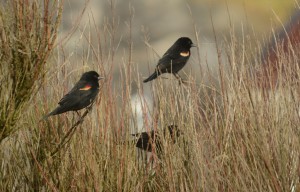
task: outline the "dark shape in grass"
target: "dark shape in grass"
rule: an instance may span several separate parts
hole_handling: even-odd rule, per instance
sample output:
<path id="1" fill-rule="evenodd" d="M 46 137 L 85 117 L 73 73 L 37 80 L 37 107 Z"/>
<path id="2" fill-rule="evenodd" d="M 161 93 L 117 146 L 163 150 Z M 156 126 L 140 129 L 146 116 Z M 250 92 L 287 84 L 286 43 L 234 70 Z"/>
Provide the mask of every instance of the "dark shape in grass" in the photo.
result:
<path id="1" fill-rule="evenodd" d="M 132 136 L 138 137 L 138 140 L 136 144 L 136 147 L 149 152 L 153 152 L 153 151 L 155 148 L 158 153 L 162 153 L 162 145 L 161 141 L 167 137 L 167 133 L 173 141 L 175 144 L 176 138 L 180 136 L 180 132 L 177 125 L 170 125 L 165 129 L 164 129 L 162 135 L 159 131 L 155 131 L 153 130 L 149 132 L 144 132 L 136 134 L 132 134 Z"/>

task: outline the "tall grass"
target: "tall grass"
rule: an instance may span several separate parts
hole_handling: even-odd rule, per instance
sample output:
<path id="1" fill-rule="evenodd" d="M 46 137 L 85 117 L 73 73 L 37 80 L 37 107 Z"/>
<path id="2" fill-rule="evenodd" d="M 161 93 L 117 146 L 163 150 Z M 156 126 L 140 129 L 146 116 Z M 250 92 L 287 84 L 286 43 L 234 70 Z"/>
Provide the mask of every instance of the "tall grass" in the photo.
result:
<path id="1" fill-rule="evenodd" d="M 299 191 L 299 101 L 297 79 L 279 76 L 277 89 L 268 91 L 267 99 L 261 95 L 264 91 L 258 85 L 255 73 L 249 76 L 249 69 L 261 70 L 260 63 L 255 63 L 255 59 L 248 59 L 259 45 L 253 45 L 250 40 L 238 41 L 234 35 L 226 44 L 227 61 L 219 59 L 219 77 L 207 76 L 214 80 L 215 84 L 207 85 L 195 81 L 194 76 L 186 75 L 187 84 L 183 85 L 170 75 L 167 79 L 159 78 L 152 82 L 151 86 L 154 102 L 142 107 L 144 118 L 145 130 L 154 129 L 160 130 L 170 124 L 177 124 L 182 134 L 174 145 L 168 137 L 163 143 L 164 155 L 158 159 L 155 153 L 150 155 L 153 161 L 143 161 L 137 157 L 137 150 L 132 143 L 124 142 L 131 139 L 129 132 L 137 119 L 131 108 L 130 95 L 134 85 L 138 83 L 137 92 L 141 100 L 146 97 L 141 78 L 137 75 L 139 67 L 132 62 L 134 54 L 132 41 L 128 37 L 128 48 L 125 52 L 123 63 L 118 64 L 114 53 L 118 51 L 117 42 L 119 37 L 113 36 L 118 28 L 113 21 L 98 28 L 91 19 L 89 30 L 85 30 L 81 35 L 88 45 L 84 53 L 91 57 L 70 66 L 66 63 L 62 74 L 46 79 L 46 85 L 34 97 L 27 113 L 27 119 L 22 119 L 23 129 L 2 142 L 0 153 L 0 187 L 1 191 L 169 191 Z M 101 85 L 101 90 L 92 110 L 84 119 L 68 142 L 53 154 L 66 134 L 78 119 L 76 114 L 68 113 L 50 118 L 49 121 L 39 122 L 39 118 L 47 111 L 55 107 L 56 103 L 86 68 L 74 72 L 72 67 L 88 61 L 87 67 L 98 71 L 107 78 Z M 117 84 L 120 89 L 114 88 L 113 67 L 120 67 L 121 74 Z M 282 66 L 291 67 L 284 57 L 280 57 Z M 113 1 L 111 2 L 112 16 L 115 14 Z M 128 24 L 128 34 L 131 33 L 132 24 Z M 153 105 L 153 110 L 149 111 L 149 105 Z M 57 54 L 57 60 L 64 56 Z M 53 89 L 59 86 L 65 89 Z M 292 55 L 293 59 L 297 60 L 296 55 Z M 222 47 L 218 41 L 218 48 Z"/>
<path id="2" fill-rule="evenodd" d="M 1 47 L 0 60 L 1 64 L 0 71 L 0 80 L 1 84 L 0 93 L 0 142 L 4 139 L 12 134 L 20 128 L 19 119 L 26 113 L 29 106 L 29 102 L 33 95 L 35 95 L 44 78 L 45 68 L 46 63 L 52 51 L 57 35 L 57 30 L 60 24 L 62 9 L 62 3 L 59 1 L 52 1 L 46 0 L 39 3 L 32 1 L 16 1 L 2 2 L 3 7 L 0 10 L 0 28 L 1 32 L 0 43 Z"/>

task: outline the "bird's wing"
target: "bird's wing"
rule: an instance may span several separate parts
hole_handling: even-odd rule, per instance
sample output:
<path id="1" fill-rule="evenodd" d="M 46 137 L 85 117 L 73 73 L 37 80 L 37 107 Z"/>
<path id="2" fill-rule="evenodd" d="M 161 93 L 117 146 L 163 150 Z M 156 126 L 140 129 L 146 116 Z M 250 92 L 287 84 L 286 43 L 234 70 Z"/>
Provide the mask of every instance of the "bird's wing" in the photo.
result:
<path id="1" fill-rule="evenodd" d="M 173 46 L 169 48 L 163 56 L 158 62 L 157 67 L 157 69 L 161 71 L 168 70 L 171 66 L 171 62 L 172 62 L 180 57 L 179 52 L 178 54 L 178 50 L 176 50 Z"/>
<path id="2" fill-rule="evenodd" d="M 82 80 L 78 82 L 77 82 L 73 88 L 60 100 L 58 104 L 61 105 L 63 105 L 68 102 L 71 101 L 75 103 L 77 99 L 81 99 L 81 97 L 78 97 L 83 93 L 79 90 L 87 90 L 91 87 L 89 87 L 87 82 Z"/>

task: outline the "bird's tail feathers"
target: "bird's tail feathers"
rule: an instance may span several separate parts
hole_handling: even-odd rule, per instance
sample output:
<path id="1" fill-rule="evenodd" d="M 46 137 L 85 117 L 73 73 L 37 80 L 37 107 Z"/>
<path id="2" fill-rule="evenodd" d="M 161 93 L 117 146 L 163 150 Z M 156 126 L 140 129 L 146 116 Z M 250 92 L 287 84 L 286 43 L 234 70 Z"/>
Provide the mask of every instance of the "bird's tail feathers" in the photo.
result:
<path id="1" fill-rule="evenodd" d="M 49 113 L 43 116 L 41 120 L 40 118 L 40 121 L 46 120 L 47 118 L 53 115 L 57 115 L 58 113 L 59 108 L 56 108 L 56 109 Z"/>
<path id="2" fill-rule="evenodd" d="M 153 73 L 153 74 L 143 81 L 145 83 L 153 80 L 157 78 L 158 77 L 158 73 L 156 72 Z"/>
<path id="3" fill-rule="evenodd" d="M 43 116 L 39 121 L 39 122 L 42 121 L 46 120 L 50 115 L 51 117 L 51 113 L 48 114 Z"/>

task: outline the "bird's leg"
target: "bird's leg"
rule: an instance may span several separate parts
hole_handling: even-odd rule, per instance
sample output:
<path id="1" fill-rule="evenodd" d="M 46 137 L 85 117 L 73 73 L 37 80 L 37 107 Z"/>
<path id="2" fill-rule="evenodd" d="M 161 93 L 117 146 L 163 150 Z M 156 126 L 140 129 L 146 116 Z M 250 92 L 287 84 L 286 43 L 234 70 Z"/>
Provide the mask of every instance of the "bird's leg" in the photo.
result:
<path id="1" fill-rule="evenodd" d="M 178 73 L 171 73 L 179 80 L 181 80 L 182 79 Z"/>
<path id="2" fill-rule="evenodd" d="M 75 111 L 79 118 L 80 120 L 82 118 L 80 113 L 77 111 Z"/>
<path id="3" fill-rule="evenodd" d="M 179 85 L 184 84 L 186 83 L 178 73 L 173 73 L 173 74 L 179 81 Z"/>

